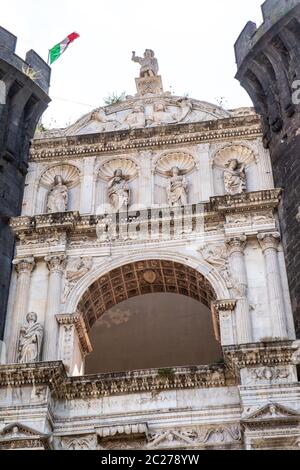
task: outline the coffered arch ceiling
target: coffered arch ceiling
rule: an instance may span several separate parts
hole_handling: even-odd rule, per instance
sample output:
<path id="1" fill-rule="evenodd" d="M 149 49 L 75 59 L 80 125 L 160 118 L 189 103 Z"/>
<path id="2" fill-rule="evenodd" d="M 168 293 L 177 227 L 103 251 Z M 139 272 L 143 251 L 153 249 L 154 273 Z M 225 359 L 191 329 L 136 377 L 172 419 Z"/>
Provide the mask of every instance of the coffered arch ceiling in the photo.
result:
<path id="1" fill-rule="evenodd" d="M 130 298 L 145 294 L 162 292 L 178 294 L 190 297 L 200 302 L 209 308 L 212 301 L 216 300 L 216 295 L 210 283 L 201 273 L 190 267 L 172 261 L 151 259 L 153 260 L 140 261 L 132 263 L 116 268 L 101 277 L 90 286 L 84 294 L 77 308 L 84 314 L 87 327 L 91 328 L 96 321 L 109 309 L 118 304 Z"/>

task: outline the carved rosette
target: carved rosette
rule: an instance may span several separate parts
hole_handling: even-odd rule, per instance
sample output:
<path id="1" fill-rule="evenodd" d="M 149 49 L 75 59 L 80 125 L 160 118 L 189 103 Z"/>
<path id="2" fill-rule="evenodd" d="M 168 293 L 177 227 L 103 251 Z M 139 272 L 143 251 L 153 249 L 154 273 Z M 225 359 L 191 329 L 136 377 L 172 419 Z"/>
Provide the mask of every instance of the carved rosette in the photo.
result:
<path id="1" fill-rule="evenodd" d="M 280 243 L 281 238 L 279 233 L 277 232 L 271 232 L 269 233 L 259 233 L 257 237 L 261 247 L 264 253 L 267 249 L 272 249 L 277 251 Z"/>

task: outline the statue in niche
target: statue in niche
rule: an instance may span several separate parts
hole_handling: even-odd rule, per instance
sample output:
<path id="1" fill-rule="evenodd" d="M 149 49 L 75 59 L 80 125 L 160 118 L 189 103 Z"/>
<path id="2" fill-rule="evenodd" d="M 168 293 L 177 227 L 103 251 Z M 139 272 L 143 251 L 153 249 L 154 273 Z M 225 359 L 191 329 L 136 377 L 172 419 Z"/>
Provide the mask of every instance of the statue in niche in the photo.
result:
<path id="1" fill-rule="evenodd" d="M 246 178 L 245 165 L 241 163 L 236 159 L 232 159 L 227 163 L 226 168 L 224 172 L 224 182 L 226 194 L 233 195 L 240 194 L 246 191 Z"/>
<path id="2" fill-rule="evenodd" d="M 171 170 L 172 175 L 169 181 L 167 188 L 167 193 L 168 201 L 171 206 L 181 206 L 187 204 L 187 198 L 188 186 L 185 176 L 181 175 L 178 167 L 173 167 Z"/>
<path id="3" fill-rule="evenodd" d="M 127 116 L 124 121 L 124 127 L 127 128 L 131 129 L 140 128 L 144 128 L 146 124 L 146 121 L 144 109 L 143 105 L 139 103 L 136 103 L 133 107 L 131 113 L 127 115 Z"/>
<path id="4" fill-rule="evenodd" d="M 129 203 L 129 199 L 130 193 L 128 185 L 126 179 L 123 175 L 122 169 L 117 169 L 114 173 L 114 175 L 108 184 L 108 196 L 110 203 L 114 209 L 114 210 L 118 211 L 126 209 Z"/>
<path id="5" fill-rule="evenodd" d="M 19 345 L 18 349 L 19 355 L 19 363 L 31 363 L 36 362 L 40 360 L 40 356 L 43 336 L 44 330 L 42 325 L 37 322 L 37 314 L 33 312 L 27 314 L 26 319 L 27 323 L 21 327 L 20 332 Z"/>
<path id="6" fill-rule="evenodd" d="M 47 213 L 59 213 L 66 212 L 68 203 L 68 190 L 67 186 L 63 183 L 63 179 L 60 175 L 56 175 L 54 179 L 54 187 L 49 191 L 47 203 Z"/>
<path id="7" fill-rule="evenodd" d="M 158 67 L 158 62 L 153 51 L 149 49 L 146 49 L 143 57 L 137 57 L 135 51 L 133 51 L 132 56 L 132 61 L 139 63 L 141 65 L 140 74 L 140 78 L 143 78 L 157 76 L 159 68 Z"/>

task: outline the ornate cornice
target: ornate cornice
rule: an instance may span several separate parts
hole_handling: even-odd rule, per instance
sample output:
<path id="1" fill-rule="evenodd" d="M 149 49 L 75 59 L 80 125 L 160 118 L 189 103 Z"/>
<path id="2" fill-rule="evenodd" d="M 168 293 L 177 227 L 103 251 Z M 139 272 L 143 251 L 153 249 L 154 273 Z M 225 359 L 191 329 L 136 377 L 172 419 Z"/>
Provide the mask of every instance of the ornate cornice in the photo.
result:
<path id="1" fill-rule="evenodd" d="M 228 369 L 233 372 L 237 378 L 241 369 L 262 366 L 266 367 L 291 365 L 293 364 L 293 355 L 295 351 L 294 341 L 277 341 L 279 342 L 262 343 L 258 343 L 236 346 L 224 346 L 223 349 L 225 364 Z"/>
<path id="2" fill-rule="evenodd" d="M 226 214 L 229 213 L 241 213 L 248 212 L 255 209 L 258 210 L 266 210 L 276 208 L 281 200 L 282 189 L 278 188 L 274 189 L 243 193 L 233 196 L 229 195 L 212 197 L 210 201 L 212 210 L 217 212 Z"/>
<path id="3" fill-rule="evenodd" d="M 83 157 L 96 155 L 118 151 L 139 150 L 164 146 L 180 145 L 190 143 L 195 144 L 209 142 L 216 140 L 231 140 L 235 138 L 243 139 L 248 138 L 259 137 L 262 135 L 260 119 L 258 115 L 248 115 L 250 116 L 237 117 L 197 123 L 183 124 L 175 124 L 153 128 L 149 128 L 130 130 L 125 130 L 95 134 L 45 139 L 38 139 L 34 140 L 31 150 L 31 161 L 51 160 L 61 157 L 65 158 Z"/>
<path id="4" fill-rule="evenodd" d="M 51 362 L 24 364 L 0 365 L 0 388 L 9 386 L 14 387 L 18 387 L 26 385 L 48 385 L 52 391 L 58 391 L 61 386 L 67 379 L 67 375 L 63 363 L 59 361 Z"/>
<path id="5" fill-rule="evenodd" d="M 232 376 L 226 375 L 224 365 L 205 367 L 194 367 L 186 368 L 180 367 L 172 369 L 153 369 L 123 373 L 116 373 L 77 377 L 68 377 L 62 362 L 48 362 L 50 363 L 18 364 L 0 366 L 0 387 L 44 384 L 49 386 L 56 398 L 71 400 L 77 398 L 81 399 L 135 393 L 140 393 L 180 389 L 224 387 L 233 384 Z"/>
<path id="6" fill-rule="evenodd" d="M 89 338 L 84 320 L 82 314 L 77 313 L 75 314 L 60 314 L 56 315 L 57 322 L 62 325 L 74 325 L 76 330 L 82 351 L 85 356 L 91 353 L 93 349 L 91 344 Z"/>
<path id="7" fill-rule="evenodd" d="M 272 210 L 278 207 L 280 201 L 281 189 L 273 189 L 248 193 L 235 196 L 220 196 L 211 198 L 210 202 L 197 205 L 195 204 L 188 207 L 186 212 L 191 215 L 194 234 L 197 232 L 198 218 L 204 221 L 204 232 L 208 231 L 211 224 L 218 226 L 226 224 L 226 214 L 243 213 L 248 213 L 260 211 Z M 10 225 L 14 233 L 19 236 L 23 234 L 31 235 L 38 234 L 48 234 L 67 232 L 76 234 L 92 234 L 95 238 L 97 229 L 97 223 L 101 221 L 102 216 L 92 215 L 80 215 L 79 212 L 65 212 L 67 213 L 49 214 L 43 214 L 35 216 L 23 216 L 10 219 Z M 151 209 L 147 209 L 136 213 L 135 222 L 137 225 L 147 221 L 147 224 L 151 223 Z M 169 218 L 171 226 L 174 222 L 174 209 L 167 207 L 161 213 L 161 219 L 168 220 Z M 132 212 L 129 218 L 126 213 L 120 213 L 116 220 L 117 225 L 121 220 L 121 224 L 126 223 L 131 224 L 134 220 Z M 157 223 L 157 208 L 152 214 Z M 180 233 L 186 239 L 189 235 Z M 105 240 L 101 240 L 105 245 Z M 138 236 L 135 240 L 137 243 Z"/>

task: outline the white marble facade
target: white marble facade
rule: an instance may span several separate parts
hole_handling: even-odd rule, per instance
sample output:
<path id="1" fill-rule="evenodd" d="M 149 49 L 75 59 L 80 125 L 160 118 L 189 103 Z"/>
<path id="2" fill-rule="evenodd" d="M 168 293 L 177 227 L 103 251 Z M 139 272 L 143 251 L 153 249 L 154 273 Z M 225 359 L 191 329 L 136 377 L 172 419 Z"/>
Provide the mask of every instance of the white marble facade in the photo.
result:
<path id="1" fill-rule="evenodd" d="M 76 449 L 109 448 L 273 448 L 277 446 L 296 448 L 300 442 L 300 388 L 297 379 L 295 353 L 297 349 L 277 213 L 281 188 L 274 188 L 269 153 L 262 146 L 260 120 L 251 109 L 228 111 L 204 102 L 174 96 L 163 92 L 160 77 L 155 74 L 137 79 L 138 94 L 120 103 L 93 111 L 65 130 L 39 135 L 33 143 L 21 217 L 12 220 L 11 225 L 17 236 L 17 242 L 4 341 L 7 353 L 6 362 L 0 368 L 0 448 L 21 447 Z M 216 337 L 223 347 L 224 365 L 173 371 L 171 375 L 161 376 L 158 371 L 146 370 L 119 377 L 100 376 L 94 381 L 84 376 L 85 357 L 92 351 L 88 333 L 92 327 L 90 313 L 102 314 L 90 287 L 110 273 L 130 264 L 138 271 L 143 265 L 147 284 L 154 283 L 155 261 L 189 268 L 192 276 L 201 276 L 210 302 Z M 24 385 L 8 381 L 13 369 Z M 52 423 L 46 410 L 49 405 L 52 411 Z M 40 387 L 35 386 L 35 374 L 39 379 Z M 29 410 L 36 404 L 34 415 Z M 262 443 L 261 434 L 268 438 Z"/>

